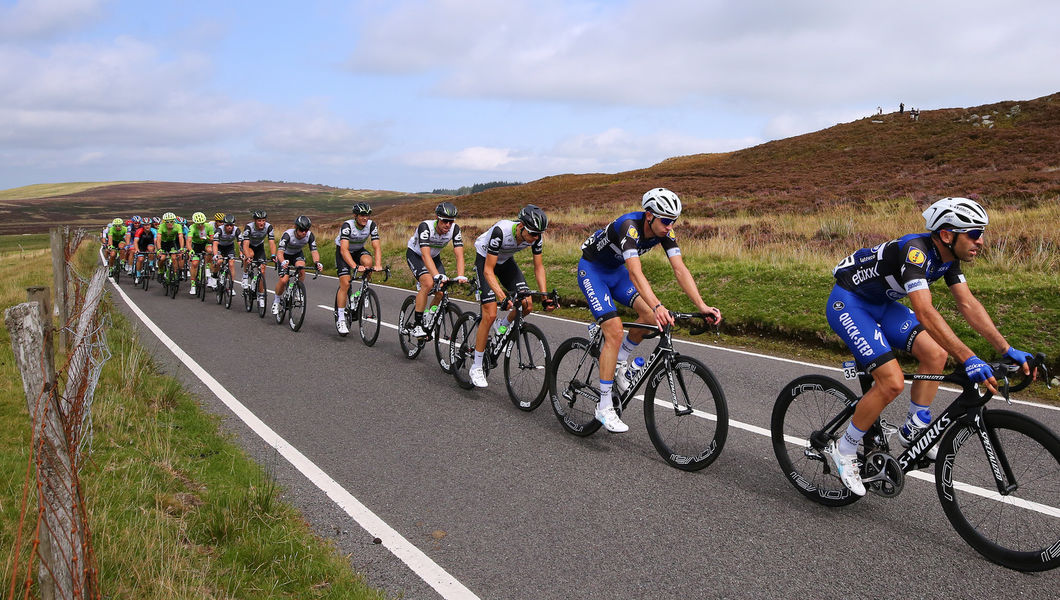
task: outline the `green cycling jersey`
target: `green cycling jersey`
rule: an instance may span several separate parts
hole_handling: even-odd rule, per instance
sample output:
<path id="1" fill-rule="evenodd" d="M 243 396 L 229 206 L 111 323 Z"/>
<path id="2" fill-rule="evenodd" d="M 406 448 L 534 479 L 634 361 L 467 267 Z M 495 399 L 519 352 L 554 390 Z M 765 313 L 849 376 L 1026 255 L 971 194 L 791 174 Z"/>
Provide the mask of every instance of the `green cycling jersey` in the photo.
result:
<path id="1" fill-rule="evenodd" d="M 178 239 L 178 235 L 183 233 L 182 228 L 173 222 L 170 222 L 167 228 L 167 223 L 163 223 L 158 227 L 157 234 L 162 242 L 166 242 Z"/>
<path id="2" fill-rule="evenodd" d="M 211 241 L 214 235 L 215 231 L 214 225 L 211 223 L 206 223 L 200 226 L 200 225 L 193 223 L 189 227 L 189 233 L 191 241 L 195 243 L 199 243 Z"/>

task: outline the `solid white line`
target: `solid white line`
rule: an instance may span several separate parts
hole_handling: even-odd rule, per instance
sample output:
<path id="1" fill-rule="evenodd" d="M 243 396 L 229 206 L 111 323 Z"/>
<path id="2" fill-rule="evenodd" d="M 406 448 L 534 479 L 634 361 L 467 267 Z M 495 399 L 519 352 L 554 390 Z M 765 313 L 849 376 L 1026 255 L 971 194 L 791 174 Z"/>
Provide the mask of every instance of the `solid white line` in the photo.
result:
<path id="1" fill-rule="evenodd" d="M 267 443 L 274 448 L 362 527 L 368 534 L 381 539 L 383 545 L 444 598 L 458 600 L 477 600 L 477 596 L 371 511 L 321 469 L 259 419 L 163 332 L 119 287 L 111 283 L 130 308 L 159 339 L 169 349 L 237 416 Z"/>

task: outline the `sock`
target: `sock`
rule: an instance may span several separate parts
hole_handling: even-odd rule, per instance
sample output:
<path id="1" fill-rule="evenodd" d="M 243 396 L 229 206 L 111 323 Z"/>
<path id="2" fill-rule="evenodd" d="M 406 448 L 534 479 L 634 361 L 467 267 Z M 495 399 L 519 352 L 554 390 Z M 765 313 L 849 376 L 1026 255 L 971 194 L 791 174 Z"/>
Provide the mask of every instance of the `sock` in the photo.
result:
<path id="1" fill-rule="evenodd" d="M 612 395 L 612 388 L 614 381 L 612 380 L 599 380 L 600 392 L 600 401 L 598 407 L 601 411 L 613 406 Z"/>
<path id="2" fill-rule="evenodd" d="M 476 350 L 474 353 L 474 356 L 472 368 L 479 369 L 482 367 L 482 363 L 484 355 L 484 352 L 480 352 Z"/>
<path id="3" fill-rule="evenodd" d="M 346 310 L 343 306 L 343 308 L 338 308 L 337 313 L 338 311 L 338 318 L 339 320 L 343 320 L 345 318 L 345 314 Z"/>
<path id="4" fill-rule="evenodd" d="M 923 406 L 911 401 L 910 403 L 909 410 L 907 416 L 907 423 L 912 421 L 914 415 L 920 410 L 928 410 L 930 414 L 930 406 Z"/>
<path id="5" fill-rule="evenodd" d="M 624 337 L 619 349 L 617 357 L 618 362 L 626 361 L 631 352 L 639 345 L 631 341 L 628 334 Z"/>
<path id="6" fill-rule="evenodd" d="M 856 454 L 857 448 L 866 432 L 859 429 L 851 422 L 848 427 L 844 435 L 840 440 L 838 446 L 839 452 L 847 456 L 851 456 Z"/>
<path id="7" fill-rule="evenodd" d="M 414 312 L 414 325 L 421 325 L 422 323 L 423 316 L 423 312 Z"/>

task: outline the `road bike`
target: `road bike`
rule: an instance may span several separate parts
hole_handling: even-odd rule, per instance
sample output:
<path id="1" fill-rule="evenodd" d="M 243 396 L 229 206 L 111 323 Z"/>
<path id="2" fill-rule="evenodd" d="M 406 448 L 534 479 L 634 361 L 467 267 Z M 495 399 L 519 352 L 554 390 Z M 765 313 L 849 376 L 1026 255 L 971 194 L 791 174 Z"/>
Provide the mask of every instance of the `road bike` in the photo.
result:
<path id="1" fill-rule="evenodd" d="M 264 259 L 254 259 L 250 261 L 250 269 L 251 273 L 249 279 L 248 284 L 243 286 L 242 292 L 245 311 L 250 312 L 256 307 L 260 318 L 264 318 L 267 309 L 266 304 L 267 295 L 266 278 L 261 266 L 269 262 Z"/>
<path id="2" fill-rule="evenodd" d="M 134 280 L 134 285 L 140 285 L 144 291 L 148 290 L 150 281 L 156 274 L 156 266 L 153 252 L 139 252 L 135 254 L 136 262 L 139 263 L 139 258 L 143 256 L 142 269 L 136 273 Z"/>
<path id="3" fill-rule="evenodd" d="M 160 282 L 163 286 L 165 294 L 175 299 L 179 290 L 179 285 L 180 281 L 178 272 L 174 264 L 174 258 L 173 254 L 177 254 L 180 251 L 173 251 L 169 252 L 159 252 L 160 255 L 167 255 L 165 263 L 161 268 L 158 275 Z"/>
<path id="4" fill-rule="evenodd" d="M 506 387 L 512 403 L 518 408 L 525 411 L 533 411 L 540 405 L 548 392 L 548 369 L 551 363 L 551 353 L 545 334 L 535 325 L 526 321 L 522 302 L 524 298 L 549 298 L 555 302 L 559 300 L 556 290 L 547 293 L 519 289 L 511 298 L 517 308 L 515 318 L 502 334 L 488 336 L 482 367 L 485 374 L 498 367 L 502 354 Z M 474 387 L 470 380 L 470 369 L 473 363 L 478 329 L 482 315 L 466 311 L 454 326 L 449 349 L 453 376 L 463 389 L 470 389 Z"/>
<path id="5" fill-rule="evenodd" d="M 947 518 L 961 537 L 987 560 L 1018 571 L 1042 571 L 1060 567 L 1060 438 L 1041 423 L 1018 412 L 984 408 L 993 395 L 987 391 L 983 396 L 961 368 L 949 374 L 903 374 L 906 381 L 928 380 L 953 383 L 962 387 L 961 394 L 910 441 L 909 447 L 896 457 L 891 452 L 890 439 L 899 428 L 879 418 L 866 432 L 859 454 L 865 488 L 880 497 L 893 498 L 901 493 L 907 472 L 930 466 L 929 449 L 939 446 L 935 463 L 935 488 Z M 842 436 L 860 399 L 844 383 L 822 375 L 803 375 L 783 388 L 776 400 L 771 419 L 772 446 L 785 477 L 804 496 L 823 505 L 833 507 L 847 505 L 861 499 L 843 485 L 825 453 L 826 445 Z M 999 362 L 991 364 L 1004 400 L 1033 381 L 1028 375 L 1012 386 L 1008 377 L 1020 367 Z M 872 378 L 849 362 L 843 364 L 846 378 L 859 380 L 864 394 L 872 385 Z M 1032 365 L 1050 382 L 1043 354 L 1037 354 Z"/>
<path id="6" fill-rule="evenodd" d="M 276 324 L 282 324 L 286 316 L 291 330 L 297 332 L 302 326 L 307 308 L 307 295 L 305 286 L 298 276 L 307 268 L 303 265 L 291 265 L 285 268 L 281 268 L 279 272 L 280 277 L 288 275 L 288 282 L 278 300 L 279 308 L 275 316 Z M 319 277 L 319 272 L 314 272 L 313 279 Z"/>
<path id="7" fill-rule="evenodd" d="M 196 289 L 196 295 L 202 303 L 205 301 L 206 293 L 206 285 L 207 281 L 206 272 L 207 265 L 204 259 L 205 253 L 194 253 L 187 263 L 195 262 L 199 265 L 194 275 L 193 282 Z"/>
<path id="8" fill-rule="evenodd" d="M 120 251 L 115 247 L 110 247 L 110 251 L 119 253 L 115 258 L 114 263 L 110 268 L 109 275 L 115 284 L 119 283 L 121 273 L 125 271 L 125 260 L 120 256 Z"/>
<path id="9" fill-rule="evenodd" d="M 410 295 L 404 300 L 399 314 L 398 325 L 399 341 L 405 357 L 411 360 L 416 358 L 427 342 L 433 341 L 437 359 L 440 366 L 445 373 L 452 374 L 447 345 L 457 321 L 463 313 L 449 300 L 450 287 L 456 283 L 456 279 L 448 279 L 441 282 L 436 282 L 428 292 L 428 304 L 423 315 L 422 327 L 428 334 L 422 338 L 417 338 L 410 333 L 414 326 L 415 295 Z M 435 304 L 431 304 L 434 294 L 441 292 L 441 299 Z M 473 278 L 467 285 L 475 286 Z"/>
<path id="10" fill-rule="evenodd" d="M 615 386 L 612 391 L 617 411 L 621 414 L 643 386 L 644 423 L 655 449 L 670 466 L 687 471 L 704 469 L 717 459 L 725 445 L 729 420 L 726 400 L 721 386 L 710 370 L 699 360 L 679 353 L 673 348 L 672 337 L 673 324 L 660 329 L 656 326 L 633 322 L 623 322 L 623 328 L 637 328 L 649 331 L 644 339 L 658 337 L 660 341 L 624 394 Z M 602 424 L 594 416 L 600 398 L 598 361 L 603 338 L 602 329 L 592 322 L 589 338 L 573 337 L 562 342 L 553 356 L 549 380 L 552 407 L 563 428 L 571 434 L 584 437 L 595 433 Z M 676 321 L 690 321 L 690 334 L 697 335 L 707 330 L 707 322 L 714 317 L 708 313 L 669 312 Z"/>
<path id="11" fill-rule="evenodd" d="M 230 267 L 231 259 L 223 257 L 221 261 L 221 265 L 217 274 L 215 292 L 218 305 L 224 303 L 225 308 L 229 310 L 232 303 L 234 283 Z"/>
<path id="12" fill-rule="evenodd" d="M 358 322 L 360 337 L 367 346 L 372 346 L 377 340 L 381 325 L 381 305 L 378 295 L 370 286 L 371 272 L 384 272 L 384 282 L 388 280 L 390 275 L 390 266 L 381 269 L 369 268 L 364 270 L 360 278 L 361 283 L 360 287 L 355 289 L 353 282 L 358 280 L 356 271 L 352 274 L 351 283 L 349 287 L 346 308 L 344 312 L 347 329 L 346 333 L 338 331 L 340 336 L 345 337 L 352 329 L 353 322 Z M 338 322 L 338 308 L 336 299 L 334 306 L 334 317 L 337 328 Z"/>

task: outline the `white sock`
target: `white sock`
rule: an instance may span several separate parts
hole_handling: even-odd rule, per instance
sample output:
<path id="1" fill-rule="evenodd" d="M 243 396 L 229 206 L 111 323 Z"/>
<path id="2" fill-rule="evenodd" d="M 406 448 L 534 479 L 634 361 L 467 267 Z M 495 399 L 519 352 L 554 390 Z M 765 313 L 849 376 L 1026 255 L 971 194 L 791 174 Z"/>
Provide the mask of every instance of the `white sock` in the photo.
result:
<path id="1" fill-rule="evenodd" d="M 840 440 L 838 446 L 839 452 L 847 456 L 852 456 L 856 454 L 857 448 L 866 432 L 859 429 L 851 422 L 848 427 L 844 435 Z"/>
<path id="2" fill-rule="evenodd" d="M 480 352 L 476 350 L 474 353 L 474 356 L 472 368 L 479 369 L 482 367 L 482 363 L 484 355 L 484 352 Z"/>
<path id="3" fill-rule="evenodd" d="M 618 362 L 622 362 L 627 360 L 630 353 L 640 344 L 633 343 L 630 339 L 628 333 L 627 333 L 622 342 L 618 352 L 617 359 Z"/>
<path id="4" fill-rule="evenodd" d="M 613 406 L 612 394 L 613 380 L 599 380 L 600 390 L 600 400 L 598 408 L 602 411 Z"/>

